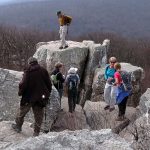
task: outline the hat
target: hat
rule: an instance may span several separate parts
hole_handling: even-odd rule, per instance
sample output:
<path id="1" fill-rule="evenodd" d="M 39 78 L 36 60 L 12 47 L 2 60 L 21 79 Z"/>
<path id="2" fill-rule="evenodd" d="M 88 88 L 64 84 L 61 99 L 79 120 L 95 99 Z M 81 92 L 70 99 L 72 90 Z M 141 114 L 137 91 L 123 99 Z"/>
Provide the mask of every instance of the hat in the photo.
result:
<path id="1" fill-rule="evenodd" d="M 55 14 L 59 15 L 63 12 L 59 11 L 56 11 L 58 12 Z"/>
<path id="2" fill-rule="evenodd" d="M 31 56 L 28 60 L 28 64 L 35 63 L 33 62 L 38 62 L 36 58 L 32 57 Z"/>
<path id="3" fill-rule="evenodd" d="M 68 74 L 76 74 L 76 73 L 78 70 L 78 68 L 71 67 L 68 72 Z"/>

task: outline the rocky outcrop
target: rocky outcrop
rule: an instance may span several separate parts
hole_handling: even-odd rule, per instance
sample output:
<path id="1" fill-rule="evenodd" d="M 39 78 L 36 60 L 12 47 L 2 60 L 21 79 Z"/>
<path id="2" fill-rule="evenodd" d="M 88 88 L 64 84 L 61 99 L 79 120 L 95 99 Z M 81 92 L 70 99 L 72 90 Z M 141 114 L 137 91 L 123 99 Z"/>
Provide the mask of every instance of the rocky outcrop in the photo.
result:
<path id="1" fill-rule="evenodd" d="M 139 105 L 139 109 L 141 114 L 145 114 L 146 112 L 150 112 L 150 88 L 148 88 L 146 92 L 141 96 Z"/>
<path id="2" fill-rule="evenodd" d="M 83 41 L 83 42 L 87 47 L 88 45 L 89 51 L 89 52 L 86 65 L 84 73 L 84 83 L 83 88 L 84 86 L 82 93 L 82 97 L 80 101 L 80 104 L 83 106 L 86 100 L 90 100 L 91 99 L 92 89 L 92 85 L 93 81 L 94 73 L 97 67 L 101 67 L 106 65 L 107 59 L 107 52 L 109 48 L 110 42 L 110 41 L 106 39 L 106 40 L 103 41 L 103 44 L 96 44 L 92 41 Z"/>
<path id="3" fill-rule="evenodd" d="M 22 77 L 22 72 L 20 72 L 4 69 L 0 69 L 0 120 L 9 120 L 7 121 L 14 120 L 15 118 L 16 112 L 19 107 L 20 99 L 20 97 L 18 97 L 18 85 Z M 53 86 L 50 98 L 50 102 L 46 109 L 48 116 L 46 122 L 44 122 L 44 124 L 46 127 L 48 122 L 49 126 L 48 124 L 49 128 L 55 119 L 56 119 L 59 109 L 60 111 L 59 96 L 57 91 Z M 25 119 L 29 121 L 29 122 L 33 122 L 33 115 L 32 113 L 28 113 Z"/>
<path id="4" fill-rule="evenodd" d="M 76 105 L 76 107 L 75 112 L 71 115 L 68 111 L 68 99 L 64 97 L 62 99 L 62 107 L 63 111 L 61 111 L 58 113 L 58 117 L 57 118 L 52 126 L 51 131 L 55 131 L 57 132 L 62 131 L 67 129 L 70 130 L 74 131 L 75 130 L 90 129 L 89 125 L 87 124 L 86 117 L 82 108 L 80 105 Z"/>
<path id="5" fill-rule="evenodd" d="M 118 109 L 116 105 L 116 109 L 113 112 L 105 111 L 104 108 L 106 104 L 103 102 L 96 102 L 86 101 L 84 108 L 85 113 L 87 120 L 88 123 L 92 130 L 96 130 L 105 129 L 109 128 L 114 129 L 117 127 L 124 126 L 121 124 L 125 124 L 127 125 L 123 127 L 125 128 L 128 124 L 126 124 L 126 120 L 122 122 L 118 121 L 115 121 L 118 115 Z M 127 107 L 126 113 L 126 117 L 130 120 L 132 121 L 136 119 L 136 109 L 132 107 Z"/>
<path id="6" fill-rule="evenodd" d="M 65 67 L 63 69 L 63 74 L 67 75 L 66 74 L 68 70 L 71 66 L 76 67 L 79 69 L 79 73 L 81 80 L 80 89 L 81 93 L 79 93 L 80 100 L 80 104 L 83 106 L 86 100 L 90 99 L 92 92 L 92 85 L 94 73 L 95 69 L 99 66 L 105 66 L 107 59 L 107 52 L 109 47 L 110 41 L 108 40 L 104 40 L 103 44 L 96 44 L 92 41 L 88 41 L 78 42 L 68 41 L 69 47 L 66 49 L 60 50 L 59 47 L 59 41 L 55 41 L 38 43 L 37 46 L 37 50 L 34 56 L 38 59 L 39 63 L 48 69 L 49 73 L 51 73 L 54 68 L 54 64 L 57 62 L 61 62 L 63 63 Z"/>
<path id="7" fill-rule="evenodd" d="M 25 122 L 23 126 L 22 131 L 20 134 L 16 133 L 15 131 L 11 129 L 11 124 L 14 122 L 8 121 L 4 121 L 0 122 L 0 150 L 4 150 L 5 149 L 11 145 L 18 142 L 23 141 L 28 138 L 31 137 L 32 137 L 33 133 L 33 129 L 30 127 L 31 123 L 29 123 Z"/>
<path id="8" fill-rule="evenodd" d="M 139 104 L 141 93 L 141 81 L 143 80 L 144 76 L 144 72 L 142 68 L 140 67 L 134 66 L 128 63 L 121 63 L 122 69 L 123 70 L 128 71 L 126 72 L 131 72 L 133 73 L 133 77 L 134 77 L 132 85 L 133 85 L 133 93 L 131 97 L 130 97 L 128 101 L 128 105 L 131 106 L 135 107 Z M 96 69 L 95 74 L 95 76 L 93 82 L 93 89 L 92 96 L 91 100 L 94 101 L 99 101 L 103 100 L 103 93 L 105 84 L 104 75 L 104 70 L 106 69 L 102 68 L 99 68 L 101 69 Z"/>
<path id="9" fill-rule="evenodd" d="M 111 149 L 118 150 L 124 150 L 124 149 L 128 150 L 132 150 L 129 143 L 124 140 L 117 135 L 113 134 L 110 129 L 107 129 L 98 131 L 80 130 L 76 131 L 72 131 L 54 132 L 49 132 L 51 133 L 41 135 L 37 137 L 31 137 L 31 133 L 33 133 L 32 129 L 28 127 L 29 125 L 30 124 L 26 123 L 26 127 L 24 126 L 23 130 L 20 134 L 16 133 L 12 130 L 10 126 L 11 122 L 1 122 L 0 125 L 0 149 L 7 150 L 49 150 L 53 149 L 58 150 L 84 150 L 88 149 L 93 150 L 101 150 L 99 149 L 108 150 L 113 150 Z"/>
<path id="10" fill-rule="evenodd" d="M 22 76 L 22 72 L 12 71 L 13 70 L 1 69 L 0 67 L 0 116 L 1 120 L 14 120 L 14 115 L 15 117 L 16 110 L 19 106 L 20 98 L 16 95 L 18 95 L 18 85 L 20 81 Z"/>
<path id="11" fill-rule="evenodd" d="M 69 47 L 66 49 L 59 50 L 59 41 L 50 41 L 52 42 L 42 43 L 38 43 L 37 45 L 37 49 L 35 55 L 34 53 L 34 57 L 36 57 L 41 65 L 45 67 L 49 72 L 50 74 L 54 68 L 56 62 L 62 62 L 64 65 L 63 72 L 65 75 L 71 66 L 76 67 L 79 69 L 80 78 L 82 76 L 84 69 L 84 68 L 88 53 L 88 47 L 86 46 L 82 43 L 78 42 L 68 41 Z"/>

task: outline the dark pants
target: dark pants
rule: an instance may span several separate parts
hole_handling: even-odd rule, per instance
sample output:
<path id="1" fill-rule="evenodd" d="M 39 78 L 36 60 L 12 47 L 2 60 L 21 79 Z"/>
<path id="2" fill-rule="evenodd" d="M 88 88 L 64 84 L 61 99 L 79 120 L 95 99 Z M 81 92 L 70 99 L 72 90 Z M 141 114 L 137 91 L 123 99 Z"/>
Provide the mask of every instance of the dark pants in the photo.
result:
<path id="1" fill-rule="evenodd" d="M 63 89 L 57 89 L 58 92 L 60 97 L 60 107 L 61 105 L 61 101 L 63 93 Z"/>
<path id="2" fill-rule="evenodd" d="M 71 112 L 75 111 L 76 104 L 77 98 L 77 89 L 71 89 L 73 90 L 68 90 L 68 98 L 69 112 L 73 113 Z"/>
<path id="3" fill-rule="evenodd" d="M 32 106 L 31 104 L 27 104 L 23 106 L 20 106 L 19 110 L 16 117 L 16 120 L 15 120 L 18 127 L 22 127 L 24 120 L 25 115 L 30 111 L 31 108 L 31 106 L 34 114 L 35 123 L 34 124 L 34 133 L 39 134 L 41 126 L 43 120 L 43 116 L 44 108 L 37 106 Z"/>
<path id="4" fill-rule="evenodd" d="M 122 116 L 125 115 L 126 107 L 128 97 L 125 97 L 119 105 L 118 103 L 119 112 L 118 116 Z"/>

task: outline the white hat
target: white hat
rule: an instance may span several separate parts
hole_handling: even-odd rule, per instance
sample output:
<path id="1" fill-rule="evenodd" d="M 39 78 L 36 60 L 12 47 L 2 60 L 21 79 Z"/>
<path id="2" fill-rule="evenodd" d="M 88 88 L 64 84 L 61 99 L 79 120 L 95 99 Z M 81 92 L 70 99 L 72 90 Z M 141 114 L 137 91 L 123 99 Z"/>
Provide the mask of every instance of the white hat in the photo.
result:
<path id="1" fill-rule="evenodd" d="M 68 72 L 68 74 L 76 74 L 76 73 L 78 70 L 78 68 L 71 67 Z"/>

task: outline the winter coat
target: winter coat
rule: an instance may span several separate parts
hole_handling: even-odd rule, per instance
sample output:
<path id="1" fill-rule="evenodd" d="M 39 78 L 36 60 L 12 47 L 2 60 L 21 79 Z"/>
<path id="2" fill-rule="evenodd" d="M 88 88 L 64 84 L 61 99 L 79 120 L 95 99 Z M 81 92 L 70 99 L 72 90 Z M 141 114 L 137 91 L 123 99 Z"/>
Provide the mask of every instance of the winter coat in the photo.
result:
<path id="1" fill-rule="evenodd" d="M 37 63 L 32 63 L 28 68 L 24 70 L 23 78 L 19 85 L 19 90 L 18 95 L 21 96 L 22 96 L 21 103 L 21 105 L 24 105 L 26 103 L 32 103 L 34 105 L 42 105 L 41 102 L 44 99 L 48 99 L 50 95 L 52 87 L 52 85 L 47 70 L 42 67 Z"/>
<path id="2" fill-rule="evenodd" d="M 59 70 L 60 69 L 55 69 L 52 73 L 51 75 L 56 75 L 57 74 L 56 80 L 57 78 L 58 82 L 59 83 L 55 84 L 54 85 L 57 90 L 62 89 L 63 89 L 63 84 L 65 80 L 65 79 L 62 74 Z"/>

